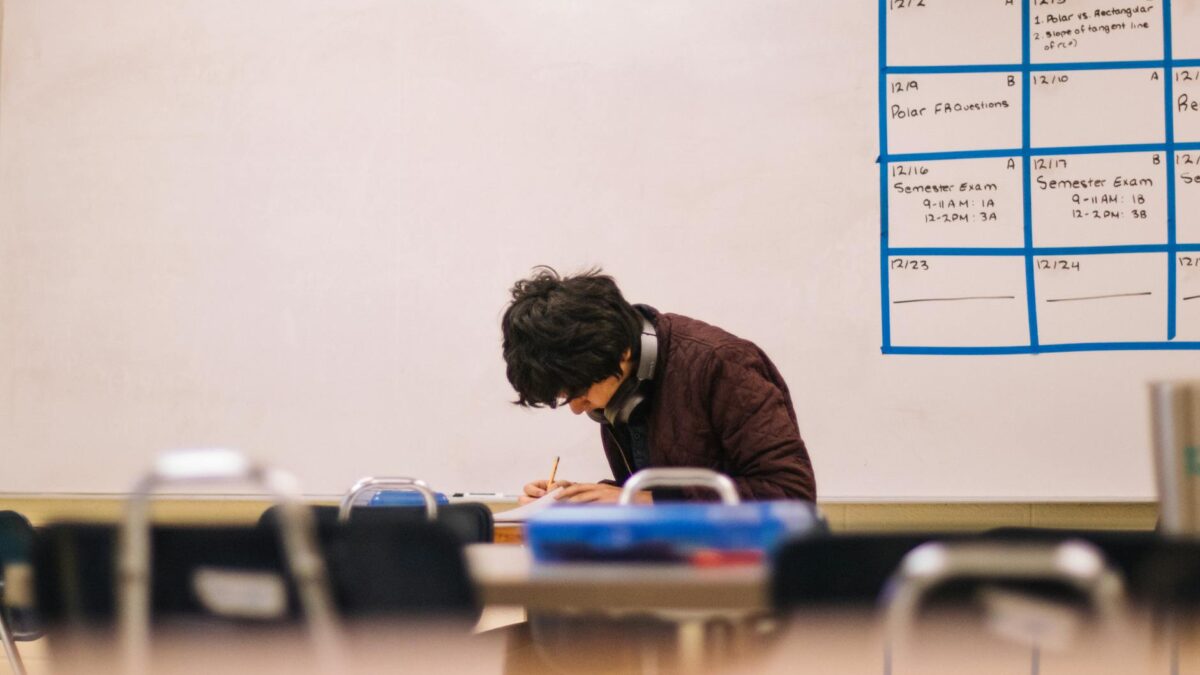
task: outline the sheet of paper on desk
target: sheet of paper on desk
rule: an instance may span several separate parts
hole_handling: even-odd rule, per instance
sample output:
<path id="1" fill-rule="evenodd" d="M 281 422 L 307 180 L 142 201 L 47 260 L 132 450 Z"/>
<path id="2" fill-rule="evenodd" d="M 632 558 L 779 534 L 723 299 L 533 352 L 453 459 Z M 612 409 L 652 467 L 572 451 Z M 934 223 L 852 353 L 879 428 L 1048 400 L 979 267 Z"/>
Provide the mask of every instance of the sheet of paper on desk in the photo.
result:
<path id="1" fill-rule="evenodd" d="M 556 488 L 540 498 L 534 501 L 517 508 L 495 514 L 494 522 L 522 522 L 545 509 L 555 505 L 563 488 Z"/>

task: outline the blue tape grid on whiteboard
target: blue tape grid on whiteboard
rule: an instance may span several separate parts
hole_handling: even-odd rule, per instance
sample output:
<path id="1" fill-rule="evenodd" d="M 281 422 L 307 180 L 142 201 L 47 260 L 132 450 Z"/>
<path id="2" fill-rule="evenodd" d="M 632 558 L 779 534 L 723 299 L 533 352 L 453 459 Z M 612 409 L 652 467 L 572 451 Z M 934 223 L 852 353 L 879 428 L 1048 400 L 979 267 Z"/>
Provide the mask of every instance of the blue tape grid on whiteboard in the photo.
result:
<path id="1" fill-rule="evenodd" d="M 1009 247 L 986 248 L 980 247 L 893 247 L 887 250 L 891 256 L 1024 256 L 1030 250 L 1034 256 L 1067 256 L 1136 253 L 1200 252 L 1200 243 L 1195 244 L 1149 244 L 1125 245 L 1064 247 L 1062 246 L 1025 248 Z"/>
<path id="2" fill-rule="evenodd" d="M 879 161 L 892 163 L 903 162 L 953 160 L 959 159 L 1020 157 L 1027 154 L 1031 157 L 1044 156 L 1064 156 L 1098 154 L 1111 154 L 1149 152 L 1165 152 L 1170 148 L 1177 150 L 1200 150 L 1200 142 L 1185 142 L 1172 144 L 1162 143 L 1106 145 L 1086 146 L 1063 146 L 1031 148 L 1027 151 L 1022 148 L 932 152 L 920 153 L 900 153 L 881 156 Z"/>
<path id="3" fill-rule="evenodd" d="M 888 162 L 885 158 L 888 147 L 886 112 L 887 96 L 887 80 L 885 72 L 887 66 L 886 33 L 886 20 L 887 0 L 880 0 L 878 21 L 879 33 L 879 48 L 878 56 L 880 71 L 878 86 L 879 90 L 879 111 L 880 159 L 879 163 L 880 177 L 881 242 L 880 257 L 882 348 L 885 353 L 891 348 L 890 312 L 889 301 L 889 206 L 887 185 L 888 179 Z"/>
<path id="4" fill-rule="evenodd" d="M 1173 60 L 1166 58 L 1161 60 L 1086 62 L 1073 62 L 1014 64 L 948 65 L 942 66 L 885 66 L 885 74 L 957 74 L 1011 72 L 1047 72 L 1097 70 L 1148 69 L 1161 69 L 1169 67 L 1191 67 L 1200 66 L 1200 59 L 1189 59 Z"/>
<path id="5" fill-rule="evenodd" d="M 1177 308 L 1177 259 L 1180 252 L 1200 252 L 1200 244 L 1177 243 L 1175 152 L 1200 150 L 1200 142 L 1177 143 L 1174 138 L 1173 87 L 1172 68 L 1200 67 L 1200 59 L 1173 59 L 1171 0 L 1165 0 L 1162 7 L 1164 48 L 1162 60 L 1044 63 L 1030 63 L 1030 1 L 1022 1 L 1022 63 L 1016 64 L 943 65 L 939 66 L 888 66 L 887 61 L 887 0 L 880 0 L 878 17 L 880 177 L 881 238 L 880 261 L 882 328 L 882 353 L 890 354 L 973 355 L 1056 353 L 1086 351 L 1142 350 L 1200 350 L 1200 341 L 1175 341 Z M 1037 156 L 1133 153 L 1137 152 L 1162 152 L 1166 157 L 1167 240 L 1166 244 L 1110 246 L 1040 247 L 1033 246 L 1030 171 L 1030 159 Z M 1030 339 L 1028 344 L 972 347 L 940 346 L 893 346 L 891 342 L 889 268 L 890 256 L 1024 256 Z M 890 247 L 887 180 L 889 163 L 1021 156 L 1023 164 L 1024 244 L 1021 248 Z M 1036 256 L 1116 254 L 1120 253 L 1151 253 L 1166 254 L 1168 268 L 1167 311 L 1167 342 L 1096 342 L 1041 345 L 1038 338 L 1033 263 Z M 1022 148 L 892 154 L 888 152 L 887 113 L 887 75 L 898 74 L 994 73 L 1019 71 L 1022 75 Z M 1124 69 L 1163 69 L 1164 79 L 1165 143 L 1046 147 L 1033 148 L 1030 142 L 1030 73 L 1054 71 L 1119 70 Z"/>
<path id="6" fill-rule="evenodd" d="M 1022 163 L 1023 226 L 1027 316 L 1030 349 L 1035 351 L 1039 345 L 1033 258 L 1032 209 L 1032 187 L 1029 178 L 1031 167 L 1031 158 L 1029 153 L 1031 146 L 1031 123 L 1030 116 L 1031 76 L 1029 68 L 1031 62 L 1030 25 L 1030 0 L 1025 0 L 1022 4 Z"/>
<path id="7" fill-rule="evenodd" d="M 1168 316 L 1167 339 L 1172 341 L 1176 336 L 1176 313 L 1178 301 L 1176 295 L 1177 268 L 1176 263 L 1176 189 L 1173 93 L 1172 60 L 1172 27 L 1171 0 L 1164 0 L 1163 10 L 1164 28 L 1164 99 L 1166 148 L 1165 153 L 1167 160 L 1166 165 L 1167 210 L 1168 274 L 1167 306 Z"/>

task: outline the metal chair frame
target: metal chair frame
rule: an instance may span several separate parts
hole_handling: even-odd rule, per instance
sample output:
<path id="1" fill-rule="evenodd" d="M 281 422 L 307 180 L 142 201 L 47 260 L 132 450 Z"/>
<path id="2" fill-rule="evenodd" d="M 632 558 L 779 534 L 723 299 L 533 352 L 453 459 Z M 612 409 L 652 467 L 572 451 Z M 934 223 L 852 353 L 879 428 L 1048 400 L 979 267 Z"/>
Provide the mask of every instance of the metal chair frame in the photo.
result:
<path id="1" fill-rule="evenodd" d="M 14 675 L 26 675 L 26 671 L 18 649 L 15 643 L 17 636 L 8 623 L 7 614 L 4 610 L 5 590 L 5 579 L 0 576 L 0 637 L 10 668 Z"/>
<path id="2" fill-rule="evenodd" d="M 708 469 L 687 467 L 643 469 L 628 478 L 617 502 L 621 505 L 632 505 L 637 492 L 653 487 L 707 487 L 717 492 L 726 505 L 739 504 L 740 500 L 735 484 L 728 476 Z"/>
<path id="3" fill-rule="evenodd" d="M 1099 548 L 1081 540 L 1071 540 L 1059 543 L 999 542 L 930 542 L 920 545 L 907 554 L 885 588 L 887 645 L 884 663 L 890 663 L 897 653 L 912 649 L 914 629 L 921 606 L 931 592 L 951 581 L 971 578 L 1013 581 L 1053 581 L 1074 589 L 1085 598 L 1096 613 L 1098 626 L 1103 630 L 1119 630 L 1124 616 L 1125 596 L 1122 580 L 1107 564 Z M 1041 644 L 1036 638 L 1032 640 L 1032 661 L 1036 668 Z"/>
<path id="4" fill-rule="evenodd" d="M 368 493 L 376 493 L 386 490 L 405 490 L 417 492 L 423 497 L 427 518 L 431 522 L 437 519 L 438 508 L 435 492 L 422 480 L 406 477 L 364 477 L 353 485 L 343 497 L 339 505 L 338 518 L 339 523 L 348 522 L 356 501 L 362 495 Z"/>
<path id="5" fill-rule="evenodd" d="M 168 485 L 198 485 L 238 482 L 254 484 L 267 490 L 281 507 L 280 532 L 285 558 L 297 585 L 299 600 L 307 621 L 316 657 L 324 672 L 337 672 L 341 650 L 327 574 L 317 543 L 316 530 L 311 513 L 302 503 L 298 483 L 290 474 L 252 462 L 239 452 L 225 449 L 176 450 L 161 454 L 150 473 L 136 484 L 129 500 L 119 536 L 117 557 L 119 642 L 126 671 L 139 675 L 147 672 L 150 635 L 150 576 L 151 562 L 149 498 L 156 489 Z"/>

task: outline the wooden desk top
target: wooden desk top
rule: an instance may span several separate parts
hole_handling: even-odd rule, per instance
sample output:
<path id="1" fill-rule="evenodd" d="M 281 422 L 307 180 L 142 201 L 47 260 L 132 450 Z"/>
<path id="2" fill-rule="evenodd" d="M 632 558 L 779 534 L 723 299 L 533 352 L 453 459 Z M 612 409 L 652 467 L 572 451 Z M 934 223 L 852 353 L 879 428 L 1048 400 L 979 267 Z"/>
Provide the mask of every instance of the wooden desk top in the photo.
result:
<path id="1" fill-rule="evenodd" d="M 476 543 L 467 547 L 466 554 L 472 576 L 479 586 L 484 604 L 523 606 L 529 610 L 712 610 L 763 611 L 769 609 L 768 574 L 765 564 L 742 565 L 717 568 L 701 568 L 676 564 L 582 563 L 536 564 L 525 546 Z"/>

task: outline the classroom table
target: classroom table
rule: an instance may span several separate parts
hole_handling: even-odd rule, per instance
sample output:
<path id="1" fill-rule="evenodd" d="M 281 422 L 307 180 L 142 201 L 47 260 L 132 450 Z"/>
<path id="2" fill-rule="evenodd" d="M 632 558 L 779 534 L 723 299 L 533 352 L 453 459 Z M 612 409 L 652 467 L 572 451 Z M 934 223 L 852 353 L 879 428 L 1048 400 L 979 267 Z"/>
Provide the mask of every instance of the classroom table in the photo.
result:
<path id="1" fill-rule="evenodd" d="M 553 564 L 535 563 L 528 547 L 508 544 L 473 544 L 466 547 L 467 564 L 485 606 L 523 606 L 531 618 L 538 615 L 591 615 L 617 618 L 635 615 L 652 616 L 676 626 L 671 668 L 683 673 L 702 671 L 715 650 L 736 654 L 747 630 L 752 629 L 755 619 L 769 612 L 768 582 L 769 574 L 765 562 L 708 568 L 669 563 L 563 563 Z M 717 623 L 728 626 L 729 640 L 715 648 L 706 637 L 707 626 Z"/>
<path id="2" fill-rule="evenodd" d="M 647 610 L 703 610 L 752 613 L 769 610 L 768 583 L 769 575 L 765 562 L 712 568 L 702 568 L 684 564 L 578 563 L 546 564 L 535 563 L 528 548 L 516 545 L 477 544 L 466 547 L 468 565 L 485 605 L 524 606 L 528 611 L 569 609 L 578 611 Z"/>

